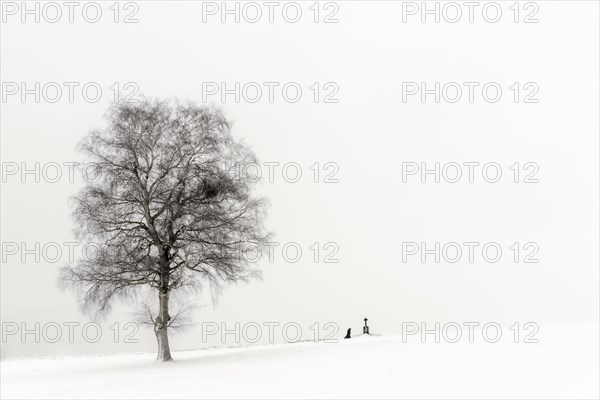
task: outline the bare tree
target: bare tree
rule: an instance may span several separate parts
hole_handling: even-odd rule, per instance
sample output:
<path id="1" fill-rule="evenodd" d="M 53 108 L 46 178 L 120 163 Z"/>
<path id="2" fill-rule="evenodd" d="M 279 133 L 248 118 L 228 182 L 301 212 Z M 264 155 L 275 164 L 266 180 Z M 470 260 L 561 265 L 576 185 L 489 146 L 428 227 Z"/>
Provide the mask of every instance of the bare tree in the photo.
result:
<path id="1" fill-rule="evenodd" d="M 60 281 L 63 286 L 73 288 L 80 294 L 84 308 L 101 314 L 107 312 L 115 299 L 138 299 L 139 293 L 150 289 L 158 295 L 157 316 L 150 315 L 158 345 L 158 360 L 171 361 L 168 332 L 173 320 L 169 312 L 169 297 L 174 290 L 199 290 L 203 285 L 218 290 L 222 282 L 235 282 L 259 276 L 259 272 L 252 268 L 243 253 L 257 248 L 264 249 L 269 236 L 264 229 L 263 221 L 266 215 L 266 201 L 252 196 L 254 178 L 242 175 L 239 166 L 256 162 L 255 156 L 248 147 L 233 139 L 229 123 L 220 110 L 188 103 L 143 100 L 135 104 L 114 103 L 107 114 L 108 125 L 105 129 L 93 131 L 80 143 L 81 150 L 89 157 L 92 175 L 99 178 L 88 182 L 74 198 L 74 215 L 77 225 L 76 234 L 81 241 L 101 244 L 93 254 L 62 270 Z"/>

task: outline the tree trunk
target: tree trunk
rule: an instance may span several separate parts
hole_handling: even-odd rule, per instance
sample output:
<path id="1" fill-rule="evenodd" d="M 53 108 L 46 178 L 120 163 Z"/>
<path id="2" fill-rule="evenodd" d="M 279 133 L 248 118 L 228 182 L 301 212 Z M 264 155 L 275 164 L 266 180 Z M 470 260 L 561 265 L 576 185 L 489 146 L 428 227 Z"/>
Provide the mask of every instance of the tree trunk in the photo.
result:
<path id="1" fill-rule="evenodd" d="M 169 293 L 161 290 L 159 293 L 159 314 L 155 321 L 154 330 L 157 338 L 158 350 L 157 360 L 162 361 L 172 361 L 169 344 L 167 331 L 170 318 L 168 310 L 169 297 Z"/>

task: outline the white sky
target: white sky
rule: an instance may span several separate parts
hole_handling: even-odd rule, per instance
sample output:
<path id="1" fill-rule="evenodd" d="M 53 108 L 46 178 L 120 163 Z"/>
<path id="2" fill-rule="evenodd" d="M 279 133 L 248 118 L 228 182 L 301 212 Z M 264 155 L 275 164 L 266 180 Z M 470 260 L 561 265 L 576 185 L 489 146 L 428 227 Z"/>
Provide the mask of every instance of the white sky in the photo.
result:
<path id="1" fill-rule="evenodd" d="M 234 102 L 230 95 L 222 106 L 234 123 L 234 135 L 250 144 L 262 162 L 299 163 L 304 174 L 297 184 L 285 182 L 278 168 L 274 183 L 264 182 L 258 188 L 272 203 L 267 224 L 279 243 L 298 242 L 304 253 L 298 263 L 286 263 L 279 249 L 274 263 L 262 262 L 264 279 L 226 289 L 215 309 L 207 298 L 195 316 L 197 322 L 296 322 L 308 333 L 312 323 L 334 322 L 357 333 L 366 315 L 377 333 L 397 333 L 403 321 L 496 321 L 505 323 L 534 321 L 543 324 L 598 320 L 598 189 L 599 29 L 597 1 L 539 1 L 538 24 L 513 23 L 509 2 L 500 2 L 504 14 L 497 24 L 486 23 L 477 11 L 474 23 L 421 23 L 416 15 L 402 23 L 402 2 L 338 2 L 337 24 L 313 23 L 310 3 L 302 3 L 303 17 L 297 24 L 286 23 L 277 12 L 274 23 L 221 22 L 215 15 L 202 22 L 202 2 L 140 2 L 135 24 L 113 23 L 109 3 L 102 3 L 103 17 L 97 24 L 86 23 L 77 12 L 74 23 L 21 22 L 18 16 L 7 15 L 1 29 L 1 82 L 5 83 L 96 82 L 103 88 L 103 98 L 95 104 L 84 101 L 77 88 L 73 104 L 64 96 L 55 104 L 12 96 L 2 101 L 1 154 L 3 165 L 81 161 L 73 146 L 91 129 L 101 127 L 114 83 L 134 82 L 146 96 L 202 101 L 203 83 L 297 82 L 304 91 L 300 102 L 287 103 L 276 89 L 274 102 Z M 73 240 L 68 199 L 82 182 L 36 183 L 30 175 L 24 184 L 18 175 L 5 178 L 1 196 L 2 242 L 61 243 Z M 60 263 L 35 262 L 31 256 L 23 264 L 18 255 L 8 257 L 1 267 L 1 318 L 3 323 L 87 322 L 71 293 L 61 293 L 55 282 Z M 484 262 L 420 263 L 417 255 L 402 263 L 401 242 L 498 242 L 505 253 L 496 265 Z M 462 162 L 500 163 L 504 174 L 499 184 L 486 183 L 478 174 L 475 183 L 421 183 L 415 176 L 402 183 L 402 162 Z M 475 103 L 420 102 L 417 96 L 403 104 L 401 82 L 497 82 L 503 89 L 503 98 L 494 104 L 483 101 L 477 90 Z M 140 345 L 69 343 L 22 343 L 14 337 L 2 344 L 2 357 L 70 352 L 154 351 L 155 343 L 150 330 L 139 332 Z M 537 104 L 513 103 L 509 85 L 534 81 L 540 87 Z M 539 244 L 538 264 L 513 263 L 509 247 L 513 242 Z M 513 183 L 510 167 L 514 162 L 539 164 L 538 184 Z M 334 81 L 339 88 L 336 104 L 313 103 L 310 86 Z M 317 162 L 338 164 L 337 183 L 314 183 L 310 166 Z M 314 263 L 310 245 L 321 243 L 321 258 L 327 253 L 322 246 L 327 242 L 338 243 L 337 264 Z M 173 349 L 202 347 L 200 326 L 172 338 Z M 106 324 L 131 320 L 126 307 L 108 316 Z M 208 102 L 221 103 L 217 95 Z"/>

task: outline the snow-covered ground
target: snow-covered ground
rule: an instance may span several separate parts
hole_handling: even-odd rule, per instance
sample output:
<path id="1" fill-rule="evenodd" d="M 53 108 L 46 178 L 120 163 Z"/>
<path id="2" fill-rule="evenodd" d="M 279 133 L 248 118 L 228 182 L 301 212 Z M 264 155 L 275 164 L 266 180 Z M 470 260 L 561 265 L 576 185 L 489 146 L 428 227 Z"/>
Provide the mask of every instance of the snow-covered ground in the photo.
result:
<path id="1" fill-rule="evenodd" d="M 1 398 L 267 398 L 282 397 L 307 398 L 311 397 L 380 398 L 402 397 L 419 398 L 598 398 L 598 339 L 597 332 L 579 332 L 570 343 L 549 338 L 534 345 L 502 341 L 494 344 L 483 342 L 435 343 L 403 342 L 400 336 L 364 336 L 332 343 L 307 342 L 246 347 L 174 352 L 175 362 L 157 363 L 153 354 L 139 354 L 8 360 L 1 363 Z"/>

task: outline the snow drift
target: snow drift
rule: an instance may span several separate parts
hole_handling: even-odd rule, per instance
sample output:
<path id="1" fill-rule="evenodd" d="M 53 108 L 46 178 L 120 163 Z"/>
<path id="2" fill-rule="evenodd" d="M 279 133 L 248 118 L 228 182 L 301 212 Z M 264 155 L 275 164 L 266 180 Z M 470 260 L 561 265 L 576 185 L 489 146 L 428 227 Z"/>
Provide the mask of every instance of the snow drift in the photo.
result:
<path id="1" fill-rule="evenodd" d="M 551 340 L 536 344 L 494 343 L 403 343 L 400 336 L 364 336 L 332 343 L 312 342 L 174 352 L 175 362 L 157 363 L 154 354 L 138 354 L 9 360 L 1 363 L 2 398 L 272 398 L 281 397 L 306 398 L 310 397 L 379 398 L 405 397 L 416 398 L 477 398 L 492 397 L 497 398 L 526 397 L 557 398 L 598 397 L 598 344 L 593 333 L 567 344 Z"/>

